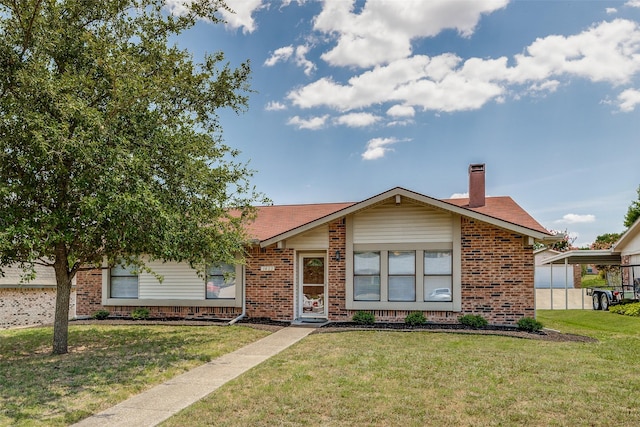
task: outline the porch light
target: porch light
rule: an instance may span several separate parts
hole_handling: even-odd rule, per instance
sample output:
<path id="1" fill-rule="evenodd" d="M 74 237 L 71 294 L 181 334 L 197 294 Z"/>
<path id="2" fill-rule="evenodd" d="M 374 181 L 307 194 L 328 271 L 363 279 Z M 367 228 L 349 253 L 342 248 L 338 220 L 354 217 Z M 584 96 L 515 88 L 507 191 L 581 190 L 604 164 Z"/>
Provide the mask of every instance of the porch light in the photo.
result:
<path id="1" fill-rule="evenodd" d="M 340 250 L 336 250 L 334 260 L 338 262 L 341 261 L 341 255 Z"/>

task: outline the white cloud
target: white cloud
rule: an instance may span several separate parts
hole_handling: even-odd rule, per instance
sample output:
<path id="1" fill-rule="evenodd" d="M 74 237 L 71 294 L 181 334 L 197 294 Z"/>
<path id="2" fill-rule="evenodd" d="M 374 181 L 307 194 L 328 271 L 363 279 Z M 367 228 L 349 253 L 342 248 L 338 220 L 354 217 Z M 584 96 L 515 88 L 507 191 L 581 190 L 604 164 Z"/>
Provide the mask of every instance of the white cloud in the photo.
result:
<path id="1" fill-rule="evenodd" d="M 624 6 L 640 8 L 640 0 L 630 0 L 624 4 L 626 5 Z"/>
<path id="2" fill-rule="evenodd" d="M 345 125 L 349 127 L 364 127 L 369 126 L 375 123 L 381 119 L 380 117 L 370 113 L 360 112 L 362 113 L 352 113 L 346 114 L 336 118 L 334 123 L 341 125 Z"/>
<path id="3" fill-rule="evenodd" d="M 256 28 L 255 22 L 253 18 L 253 12 L 262 8 L 262 0 L 226 0 L 225 2 L 229 8 L 233 10 L 234 14 L 224 10 L 220 12 L 227 22 L 227 26 L 228 26 L 234 29 L 238 28 L 242 28 L 244 33 L 252 33 Z"/>
<path id="4" fill-rule="evenodd" d="M 366 146 L 366 150 L 361 155 L 364 160 L 373 160 L 378 159 L 384 157 L 386 153 L 393 150 L 389 146 L 401 141 L 393 137 L 391 138 L 376 138 L 369 140 Z"/>
<path id="5" fill-rule="evenodd" d="M 591 223 L 595 221 L 595 216 L 590 214 L 583 215 L 575 214 L 570 213 L 563 216 L 563 218 L 555 221 L 555 223 L 562 224 L 576 224 Z"/>
<path id="6" fill-rule="evenodd" d="M 264 7 L 261 0 L 226 0 L 225 2 L 232 12 L 220 8 L 219 13 L 226 22 L 226 26 L 232 29 L 242 28 L 244 33 L 251 33 L 256 29 L 255 22 L 253 18 L 253 12 Z M 170 13 L 177 15 L 185 15 L 193 0 L 165 0 L 165 4 Z"/>
<path id="7" fill-rule="evenodd" d="M 636 105 L 640 104 L 640 91 L 633 89 L 627 89 L 618 96 L 619 108 L 621 112 L 631 112 L 635 110 Z"/>
<path id="8" fill-rule="evenodd" d="M 295 126 L 299 129 L 303 129 L 316 130 L 320 129 L 324 127 L 329 115 L 322 115 L 324 116 L 313 117 L 309 119 L 303 119 L 298 116 L 291 117 L 287 123 L 287 124 Z"/>
<path id="9" fill-rule="evenodd" d="M 419 108 L 425 111 L 450 112 L 479 109 L 488 102 L 505 102 L 506 96 L 510 95 L 517 99 L 523 95 L 538 95 L 555 92 L 565 78 L 580 77 L 596 82 L 607 82 L 613 85 L 626 84 L 640 72 L 640 25 L 634 21 L 617 19 L 611 22 L 602 22 L 576 35 L 566 36 L 553 35 L 538 39 L 526 48 L 524 53 L 516 55 L 510 67 L 508 57 L 492 58 L 470 58 L 465 60 L 449 52 L 433 57 L 418 55 L 395 60 L 384 66 L 378 66 L 350 78 L 345 84 L 325 77 L 290 92 L 286 97 L 295 105 L 301 108 L 327 107 L 342 111 L 366 108 L 372 105 L 390 103 L 401 105 L 405 108 Z"/>
<path id="10" fill-rule="evenodd" d="M 266 61 L 265 59 L 264 65 L 269 67 L 274 65 L 281 61 L 285 61 L 289 59 L 294 52 L 294 48 L 290 45 L 276 49 Z"/>
<path id="11" fill-rule="evenodd" d="M 411 41 L 416 38 L 432 37 L 447 29 L 454 29 L 465 38 L 471 35 L 482 15 L 493 12 L 506 6 L 509 0 L 486 0 L 464 1 L 436 0 L 404 0 L 400 1 L 382 0 L 368 0 L 358 13 L 354 13 L 354 1 L 343 1 L 325 0 L 322 12 L 315 18 L 314 29 L 337 38 L 337 43 L 335 47 L 322 55 L 323 59 L 332 65 L 368 67 L 384 64 L 410 56 L 412 52 Z"/>
<path id="12" fill-rule="evenodd" d="M 404 105 L 395 105 L 387 110 L 386 114 L 392 117 L 415 117 L 415 110 L 412 106 Z"/>
<path id="13" fill-rule="evenodd" d="M 467 192 L 463 193 L 453 193 L 450 197 L 450 199 L 456 199 L 465 198 L 469 198 L 469 193 Z"/>
<path id="14" fill-rule="evenodd" d="M 287 109 L 286 105 L 276 101 L 271 101 L 266 104 L 265 109 L 267 111 L 280 111 L 285 110 Z"/>
<path id="15" fill-rule="evenodd" d="M 609 7 L 605 9 L 606 13 L 609 14 L 613 14 L 617 13 L 617 9 L 612 7 Z"/>
<path id="16" fill-rule="evenodd" d="M 315 64 L 311 61 L 306 58 L 306 54 L 307 54 L 309 50 L 309 46 L 301 45 L 296 47 L 295 55 L 295 59 L 296 65 L 300 66 L 300 67 L 304 68 L 305 75 L 310 76 L 316 68 Z"/>

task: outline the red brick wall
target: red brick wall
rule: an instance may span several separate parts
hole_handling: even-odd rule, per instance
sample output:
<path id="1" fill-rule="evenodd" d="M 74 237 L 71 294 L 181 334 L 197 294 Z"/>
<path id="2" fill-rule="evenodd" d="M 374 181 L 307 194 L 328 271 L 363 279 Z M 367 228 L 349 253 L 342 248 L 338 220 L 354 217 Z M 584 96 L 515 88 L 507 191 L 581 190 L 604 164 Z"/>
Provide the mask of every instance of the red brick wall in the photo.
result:
<path id="1" fill-rule="evenodd" d="M 88 316 L 99 310 L 107 309 L 101 305 L 102 281 L 102 272 L 99 268 L 94 270 L 82 271 L 77 272 L 76 277 L 76 295 L 77 301 L 76 314 L 81 317 Z"/>
<path id="2" fill-rule="evenodd" d="M 483 315 L 491 324 L 515 324 L 521 317 L 534 317 L 535 312 L 534 301 L 534 260 L 532 247 L 524 245 L 522 236 L 473 219 L 462 218 L 461 225 L 462 267 L 461 275 L 462 295 L 462 313 Z"/>
<path id="3" fill-rule="evenodd" d="M 345 308 L 346 291 L 345 287 L 346 281 L 346 228 L 344 219 L 339 219 L 329 224 L 329 231 L 328 274 L 328 311 L 329 319 L 334 320 L 348 320 L 353 316 Z M 336 261 L 336 251 L 340 251 L 340 261 Z"/>
<path id="4" fill-rule="evenodd" d="M 246 262 L 246 309 L 248 318 L 269 318 L 275 320 L 292 320 L 294 296 L 294 249 L 279 249 L 274 245 L 262 249 L 254 246 L 248 250 Z M 261 271 L 261 266 L 274 267 L 274 271 Z"/>

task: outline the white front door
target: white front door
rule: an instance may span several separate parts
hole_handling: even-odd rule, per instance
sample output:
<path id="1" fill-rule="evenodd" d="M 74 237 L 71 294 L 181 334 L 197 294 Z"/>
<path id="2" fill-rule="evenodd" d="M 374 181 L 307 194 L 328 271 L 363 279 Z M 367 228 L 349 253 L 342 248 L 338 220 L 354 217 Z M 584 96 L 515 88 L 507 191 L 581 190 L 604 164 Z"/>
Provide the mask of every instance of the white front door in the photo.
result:
<path id="1" fill-rule="evenodd" d="M 326 253 L 308 253 L 299 255 L 298 282 L 299 280 L 299 298 L 298 311 L 301 318 L 310 318 L 327 317 L 326 288 L 327 279 L 326 262 Z"/>

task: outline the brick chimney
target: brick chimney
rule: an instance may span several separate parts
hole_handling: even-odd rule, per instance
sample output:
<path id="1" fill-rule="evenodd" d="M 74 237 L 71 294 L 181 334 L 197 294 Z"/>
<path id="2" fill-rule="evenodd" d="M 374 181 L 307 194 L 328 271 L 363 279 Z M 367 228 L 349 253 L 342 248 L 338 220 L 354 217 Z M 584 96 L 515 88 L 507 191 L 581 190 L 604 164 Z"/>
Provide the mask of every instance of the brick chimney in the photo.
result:
<path id="1" fill-rule="evenodd" d="M 485 206 L 485 164 L 471 164 L 469 167 L 469 208 L 475 208 Z"/>

